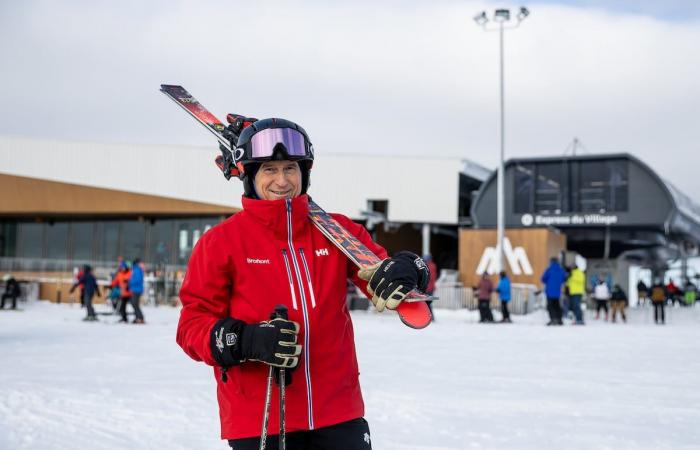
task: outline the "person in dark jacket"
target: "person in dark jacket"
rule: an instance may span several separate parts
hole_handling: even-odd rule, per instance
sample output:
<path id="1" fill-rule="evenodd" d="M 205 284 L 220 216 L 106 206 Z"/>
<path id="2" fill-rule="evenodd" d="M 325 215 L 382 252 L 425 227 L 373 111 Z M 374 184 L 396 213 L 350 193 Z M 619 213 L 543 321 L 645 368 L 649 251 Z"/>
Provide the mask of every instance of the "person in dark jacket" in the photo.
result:
<path id="1" fill-rule="evenodd" d="M 10 274 L 6 274 L 3 278 L 5 285 L 5 290 L 1 298 L 0 303 L 0 309 L 4 309 L 5 303 L 7 299 L 11 299 L 11 309 L 17 309 L 17 298 L 21 295 L 21 290 L 19 284 L 15 278 Z"/>
<path id="2" fill-rule="evenodd" d="M 625 293 L 622 289 L 620 285 L 615 284 L 610 300 L 612 312 L 612 322 L 615 323 L 616 321 L 616 316 L 617 312 L 619 312 L 623 321 L 626 322 L 625 308 L 627 307 L 628 299 Z"/>
<path id="3" fill-rule="evenodd" d="M 132 263 L 132 270 L 128 282 L 129 290 L 132 294 L 129 300 L 134 310 L 135 315 L 134 324 L 144 324 L 144 317 L 140 305 L 140 299 L 144 290 L 144 264 L 138 257 Z"/>
<path id="4" fill-rule="evenodd" d="M 101 296 L 99 286 L 95 278 L 92 273 L 92 269 L 90 265 L 85 265 L 82 270 L 80 278 L 73 284 L 69 292 L 72 293 L 76 288 L 81 287 L 80 291 L 82 296 L 81 303 L 87 308 L 87 316 L 82 320 L 87 321 L 96 321 L 97 317 L 92 303 L 94 295 Z"/>
<path id="5" fill-rule="evenodd" d="M 654 319 L 656 324 L 665 325 L 665 317 L 664 306 L 667 300 L 668 292 L 667 294 L 666 288 L 660 280 L 656 280 L 658 281 L 652 286 L 651 291 L 651 300 L 654 307 Z"/>
<path id="6" fill-rule="evenodd" d="M 286 376 L 294 375 L 286 390 L 285 428 L 287 450 L 371 450 L 369 426 L 365 420 L 352 322 L 345 300 L 348 278 L 366 294 L 378 312 L 397 308 L 412 289 L 426 290 L 429 275 L 422 259 L 411 252 L 399 252 L 389 257 L 362 226 L 339 214 L 331 214 L 340 224 L 379 257 L 380 262 L 360 270 L 310 222 L 307 190 L 314 153 L 306 131 L 294 123 L 281 119 L 251 120 L 252 124 L 243 129 L 236 143 L 236 161 L 243 187 L 242 210 L 204 233 L 193 249 L 180 292 L 182 306 L 176 339 L 186 354 L 213 367 L 216 380 L 222 438 L 234 449 L 258 449 L 263 442 L 270 449 L 277 443 L 280 421 L 277 390 L 272 391 L 272 405 L 266 425 L 267 438 L 262 442 L 262 423 L 270 369 L 285 369 Z M 288 317 L 270 316 L 279 303 L 287 308 Z"/>
<path id="7" fill-rule="evenodd" d="M 562 286 L 566 280 L 566 272 L 559 263 L 558 259 L 554 257 L 550 259 L 550 264 L 543 274 L 541 280 L 544 285 L 545 294 L 547 299 L 547 307 L 550 320 L 547 324 L 548 326 L 557 325 L 563 325 L 560 301 L 562 290 Z"/>
<path id="8" fill-rule="evenodd" d="M 510 315 L 508 305 L 511 299 L 511 285 L 510 280 L 505 271 L 501 271 L 499 275 L 500 279 L 496 289 L 499 295 L 501 303 L 502 317 L 503 315 L 501 322 L 506 323 L 511 323 Z"/>
<path id="9" fill-rule="evenodd" d="M 644 281 L 640 279 L 637 284 L 637 291 L 638 299 L 637 306 L 640 307 L 645 306 L 649 297 L 649 290 L 648 286 L 644 282 Z"/>
<path id="10" fill-rule="evenodd" d="M 475 288 L 476 294 L 478 301 L 478 307 L 480 315 L 479 323 L 493 323 L 494 320 L 490 305 L 491 295 L 494 289 L 493 284 L 490 279 L 487 272 L 484 272 L 481 277 L 478 284 Z"/>

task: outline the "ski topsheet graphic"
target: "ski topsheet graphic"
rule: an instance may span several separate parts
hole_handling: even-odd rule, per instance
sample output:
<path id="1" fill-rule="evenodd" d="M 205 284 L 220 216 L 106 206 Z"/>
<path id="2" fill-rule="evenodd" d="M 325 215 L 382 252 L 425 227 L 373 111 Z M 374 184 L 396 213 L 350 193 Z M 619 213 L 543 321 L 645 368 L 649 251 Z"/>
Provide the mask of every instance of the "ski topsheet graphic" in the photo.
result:
<path id="1" fill-rule="evenodd" d="M 357 267 L 364 268 L 380 262 L 379 258 L 353 235 L 312 200 L 309 198 L 309 218 L 325 237 L 347 256 Z M 223 123 L 203 106 L 186 90 L 182 86 L 174 85 L 161 85 L 161 91 L 170 98 L 210 131 L 227 150 L 231 152 L 231 146 L 229 138 L 233 136 Z M 425 301 L 432 298 L 413 290 L 398 307 L 397 311 L 403 323 L 410 327 L 418 329 L 427 327 L 430 323 L 432 317 L 429 309 Z"/>

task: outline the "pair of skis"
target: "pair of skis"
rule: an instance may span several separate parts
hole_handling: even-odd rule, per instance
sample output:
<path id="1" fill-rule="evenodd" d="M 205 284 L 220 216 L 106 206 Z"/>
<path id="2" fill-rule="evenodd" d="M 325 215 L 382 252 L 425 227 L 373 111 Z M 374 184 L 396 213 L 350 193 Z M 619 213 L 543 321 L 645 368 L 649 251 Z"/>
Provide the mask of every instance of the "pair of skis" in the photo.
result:
<path id="1" fill-rule="evenodd" d="M 309 199 L 309 217 L 311 221 L 324 236 L 339 249 L 359 268 L 366 268 L 382 261 L 375 254 L 311 199 Z M 205 127 L 218 140 L 219 144 L 229 151 L 233 150 L 230 141 L 232 135 L 226 126 L 202 105 L 187 91 L 182 86 L 174 85 L 161 85 L 161 91 L 181 107 Z M 426 301 L 432 298 L 414 290 L 406 298 L 396 309 L 402 322 L 411 328 L 420 329 L 427 327 L 431 323 L 432 316 Z"/>

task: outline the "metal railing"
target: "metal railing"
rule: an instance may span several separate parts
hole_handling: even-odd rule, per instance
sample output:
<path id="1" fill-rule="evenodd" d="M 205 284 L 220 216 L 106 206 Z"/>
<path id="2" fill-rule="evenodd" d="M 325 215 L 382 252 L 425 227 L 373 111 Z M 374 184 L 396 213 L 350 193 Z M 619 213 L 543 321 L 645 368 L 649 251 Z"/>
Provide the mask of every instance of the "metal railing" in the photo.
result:
<path id="1" fill-rule="evenodd" d="M 448 309 L 456 310 L 461 309 L 475 310 L 478 309 L 478 300 L 474 294 L 473 288 L 469 287 L 465 287 L 460 284 L 444 284 L 442 285 L 437 285 L 434 294 L 440 300 L 433 302 L 433 308 Z M 509 309 L 512 314 L 521 315 L 530 313 L 543 307 L 541 300 L 536 293 L 536 286 L 527 284 L 512 283 L 511 288 L 511 300 L 509 303 Z M 491 306 L 494 310 L 500 308 L 500 301 L 497 295 L 493 294 L 491 298 Z"/>
<path id="2" fill-rule="evenodd" d="M 77 271 L 86 264 L 91 266 L 98 283 L 103 287 L 110 284 L 113 274 L 117 271 L 118 263 L 114 261 L 70 260 L 30 258 L 13 258 L 1 257 L 0 262 L 0 274 L 11 273 L 20 281 L 27 283 L 39 283 L 59 284 L 68 289 L 74 282 Z M 142 303 L 152 305 L 175 304 L 179 302 L 178 295 L 185 271 L 185 266 L 177 265 L 160 265 L 152 268 L 147 265 L 144 276 L 144 293 L 142 297 Z"/>

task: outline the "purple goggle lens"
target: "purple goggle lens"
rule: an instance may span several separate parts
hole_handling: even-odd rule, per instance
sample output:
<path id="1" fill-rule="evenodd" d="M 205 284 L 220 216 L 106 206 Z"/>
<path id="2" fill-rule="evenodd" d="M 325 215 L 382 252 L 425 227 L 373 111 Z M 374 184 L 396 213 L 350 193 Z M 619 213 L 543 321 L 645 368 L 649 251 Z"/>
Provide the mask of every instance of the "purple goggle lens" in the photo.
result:
<path id="1" fill-rule="evenodd" d="M 269 128 L 256 133 L 252 136 L 250 141 L 252 158 L 265 158 L 273 156 L 274 147 L 278 144 L 283 144 L 287 151 L 289 157 L 298 157 L 307 156 L 306 142 L 303 134 L 296 130 L 289 128 Z"/>

